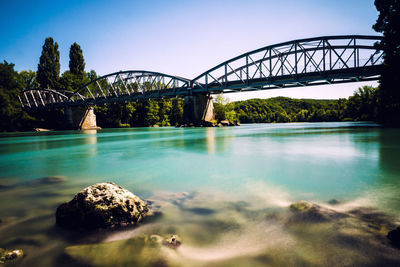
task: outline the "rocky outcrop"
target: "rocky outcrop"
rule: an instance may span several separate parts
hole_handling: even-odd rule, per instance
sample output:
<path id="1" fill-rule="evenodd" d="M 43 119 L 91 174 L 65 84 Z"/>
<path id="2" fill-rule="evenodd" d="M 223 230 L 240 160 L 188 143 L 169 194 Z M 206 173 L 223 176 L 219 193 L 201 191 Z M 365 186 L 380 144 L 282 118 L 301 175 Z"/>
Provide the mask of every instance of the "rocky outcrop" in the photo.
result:
<path id="1" fill-rule="evenodd" d="M 149 210 L 145 202 L 129 191 L 111 182 L 107 183 L 101 183 L 95 184 L 84 189 L 76 195 L 70 202 L 60 205 L 56 212 L 56 223 L 60 226 L 72 228 L 107 228 L 116 226 L 120 226 L 139 223 L 148 214 Z"/>
<path id="2" fill-rule="evenodd" d="M 388 233 L 387 237 L 391 242 L 394 245 L 400 248 L 400 227 L 397 227 L 397 228 L 393 230 Z"/>
<path id="3" fill-rule="evenodd" d="M 23 258 L 24 254 L 22 250 L 13 250 L 11 251 L 0 248 L 0 264 L 2 264 L 18 260 L 19 259 Z"/>
<path id="4" fill-rule="evenodd" d="M 304 201 L 300 201 L 290 205 L 290 209 L 292 213 L 292 220 L 296 221 L 315 222 L 320 222 L 329 221 L 333 219 L 338 218 L 346 217 L 346 214 L 340 213 L 330 209 L 322 207 L 316 204 Z"/>

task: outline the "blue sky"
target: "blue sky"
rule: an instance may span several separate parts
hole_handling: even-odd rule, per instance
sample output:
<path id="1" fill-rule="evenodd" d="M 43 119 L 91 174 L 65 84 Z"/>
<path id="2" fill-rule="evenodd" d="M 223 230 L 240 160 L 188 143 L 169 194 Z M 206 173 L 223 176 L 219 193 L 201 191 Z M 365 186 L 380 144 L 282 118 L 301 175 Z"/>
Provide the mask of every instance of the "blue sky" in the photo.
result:
<path id="1" fill-rule="evenodd" d="M 82 48 L 86 63 L 86 70 L 94 69 L 97 73 L 102 75 L 119 70 L 138 69 L 156 71 L 191 78 L 224 61 L 245 52 L 276 43 L 296 39 L 326 35 L 357 34 L 377 35 L 372 28 L 378 16 L 372 0 L 320 0 L 238 1 L 234 0 L 226 1 L 210 0 L 194 1 L 124 1 L 120 0 L 82 1 L 75 0 L 63 1 L 40 1 L 0 0 L 0 37 L 0 59 L 14 63 L 16 70 L 36 70 L 42 48 L 45 38 L 51 36 L 59 45 L 62 72 L 68 69 L 69 46 L 76 41 Z M 358 83 L 351 84 L 287 89 L 259 92 L 229 94 L 228 97 L 234 100 L 258 97 L 263 98 L 280 95 L 301 98 L 336 98 L 349 96 L 358 86 L 365 85 Z M 377 85 L 370 81 L 367 85 Z"/>

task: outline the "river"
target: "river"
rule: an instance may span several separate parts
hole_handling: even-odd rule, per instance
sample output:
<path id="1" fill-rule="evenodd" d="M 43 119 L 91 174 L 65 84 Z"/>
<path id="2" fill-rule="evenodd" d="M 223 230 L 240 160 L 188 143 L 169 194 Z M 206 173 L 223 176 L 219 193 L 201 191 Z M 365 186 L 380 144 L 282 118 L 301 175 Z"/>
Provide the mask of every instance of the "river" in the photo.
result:
<path id="1" fill-rule="evenodd" d="M 400 250 L 391 247 L 383 233 L 387 229 L 380 225 L 379 231 L 373 233 L 378 243 L 366 246 L 362 237 L 372 232 L 357 229 L 348 221 L 321 223 L 292 223 L 289 205 L 302 199 L 341 212 L 355 215 L 354 209 L 367 208 L 396 226 L 400 218 L 400 130 L 380 127 L 374 123 L 353 122 L 326 123 L 249 124 L 238 127 L 212 128 L 139 128 L 29 133 L 0 133 L 0 248 L 23 248 L 26 255 L 18 264 L 23 266 L 124 265 L 137 264 L 142 265 L 201 266 L 330 265 L 336 266 L 351 265 L 400 264 Z M 93 183 L 113 181 L 144 199 L 151 199 L 164 214 L 159 218 L 136 228 L 94 231 L 84 233 L 67 230 L 56 227 L 54 214 L 58 205 L 72 199 L 77 192 Z M 183 244 L 177 249 L 159 248 L 157 256 L 143 249 L 139 252 L 134 249 L 128 252 L 123 249 L 132 246 L 128 241 L 149 234 L 179 234 Z M 38 178 L 60 176 L 60 183 L 48 183 Z M 336 238 L 337 227 L 351 233 L 345 238 Z M 376 226 L 380 222 L 366 222 Z"/>

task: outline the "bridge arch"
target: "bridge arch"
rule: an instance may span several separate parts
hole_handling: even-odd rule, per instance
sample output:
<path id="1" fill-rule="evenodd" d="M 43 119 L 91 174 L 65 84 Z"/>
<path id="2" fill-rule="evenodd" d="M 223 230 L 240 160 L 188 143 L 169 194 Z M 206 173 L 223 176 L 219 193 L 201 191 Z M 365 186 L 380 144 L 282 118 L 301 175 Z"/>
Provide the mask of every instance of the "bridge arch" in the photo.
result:
<path id="1" fill-rule="evenodd" d="M 294 40 L 268 46 L 245 53 L 224 62 L 202 73 L 191 81 L 191 87 L 192 93 L 203 92 L 215 93 L 260 90 L 339 83 L 361 81 L 376 80 L 382 71 L 383 53 L 375 48 L 374 44 L 383 38 L 379 36 L 355 35 L 344 35 L 342 36 L 326 36 Z"/>
<path id="2" fill-rule="evenodd" d="M 23 108 L 40 108 L 53 106 L 51 107 L 57 107 L 62 105 L 62 103 L 69 103 L 69 97 L 75 92 L 67 91 L 59 91 L 51 89 L 46 89 L 39 88 L 35 89 L 26 89 L 18 96 L 20 101 Z M 77 97 L 82 97 L 83 96 L 77 95 Z"/>
<path id="3" fill-rule="evenodd" d="M 141 70 L 129 70 L 116 72 L 99 77 L 80 88 L 73 94 L 69 98 L 70 105 L 80 105 L 85 104 L 87 105 L 103 103 L 118 102 L 131 101 L 136 99 L 149 98 L 169 97 L 184 94 L 190 83 L 189 79 L 156 72 Z"/>

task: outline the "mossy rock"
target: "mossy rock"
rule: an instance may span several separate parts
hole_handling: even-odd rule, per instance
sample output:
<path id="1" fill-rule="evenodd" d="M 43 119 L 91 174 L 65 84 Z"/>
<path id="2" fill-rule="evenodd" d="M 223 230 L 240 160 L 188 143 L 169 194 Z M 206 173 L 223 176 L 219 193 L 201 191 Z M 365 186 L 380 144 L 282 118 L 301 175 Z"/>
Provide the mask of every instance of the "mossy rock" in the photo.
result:
<path id="1" fill-rule="evenodd" d="M 8 263 L 9 262 L 13 262 L 18 260 L 24 257 L 24 253 L 23 250 L 17 249 L 19 250 L 7 250 L 0 248 L 0 264 Z"/>
<path id="2" fill-rule="evenodd" d="M 138 197 L 129 191 L 111 182 L 107 183 L 101 183 L 90 186 L 84 189 L 76 195 L 70 202 L 60 205 L 56 212 L 56 224 L 62 226 L 72 228 L 107 228 L 132 224 L 136 224 L 143 220 L 144 217 L 148 215 L 149 210 L 146 203 Z"/>
<path id="3" fill-rule="evenodd" d="M 181 242 L 177 235 L 171 235 L 164 237 L 154 234 L 152 235 L 142 236 L 138 236 L 129 239 L 97 244 L 79 245 L 67 247 L 64 251 L 66 255 L 79 262 L 85 264 L 97 266 L 169 266 L 168 260 L 169 256 L 176 253 L 174 248 L 178 241 Z"/>
<path id="4" fill-rule="evenodd" d="M 334 219 L 343 218 L 348 216 L 348 215 L 334 211 L 334 210 L 326 208 L 316 204 L 304 201 L 300 201 L 290 205 L 290 209 L 292 213 L 291 221 L 315 222 L 321 222 L 330 221 Z"/>
<path id="5" fill-rule="evenodd" d="M 312 203 L 304 201 L 300 201 L 295 203 L 294 203 L 290 205 L 290 210 L 294 212 L 298 212 L 296 211 L 303 212 L 308 211 L 312 209 L 314 205 Z"/>

